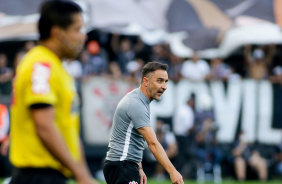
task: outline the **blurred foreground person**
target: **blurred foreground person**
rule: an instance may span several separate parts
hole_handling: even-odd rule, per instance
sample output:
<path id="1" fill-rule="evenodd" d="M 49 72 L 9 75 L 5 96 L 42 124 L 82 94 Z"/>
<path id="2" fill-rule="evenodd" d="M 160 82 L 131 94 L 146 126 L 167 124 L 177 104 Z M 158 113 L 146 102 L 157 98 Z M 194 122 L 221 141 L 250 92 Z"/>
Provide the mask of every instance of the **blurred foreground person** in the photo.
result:
<path id="1" fill-rule="evenodd" d="M 181 175 L 174 167 L 170 161 L 164 149 L 158 140 L 150 122 L 150 110 L 149 105 L 152 100 L 160 100 L 167 87 L 168 76 L 167 73 L 167 65 L 157 62 L 149 62 L 142 68 L 142 75 L 141 86 L 129 93 L 119 102 L 114 115 L 111 136 L 106 159 L 103 166 L 103 170 L 107 184 L 125 184 L 132 183 L 147 184 L 147 178 L 142 168 L 141 162 L 143 157 L 143 151 L 145 147 L 145 140 L 157 160 L 165 169 L 169 173 L 172 184 L 182 184 L 184 183 Z"/>
<path id="2" fill-rule="evenodd" d="M 14 83 L 13 96 L 11 110 L 11 140 L 10 157 L 11 163 L 15 166 L 15 170 L 12 175 L 12 179 L 11 184 L 66 184 L 69 177 L 74 177 L 78 184 L 95 184 L 86 165 L 82 145 L 79 136 L 79 105 L 78 98 L 76 93 L 74 80 L 62 66 L 62 59 L 67 58 L 75 58 L 83 48 L 86 37 L 81 29 L 84 25 L 81 13 L 82 11 L 78 5 L 70 1 L 56 0 L 58 1 L 46 1 L 41 8 L 41 16 L 38 25 L 40 36 L 40 40 L 39 45 L 31 49 L 24 57 L 18 66 Z"/>

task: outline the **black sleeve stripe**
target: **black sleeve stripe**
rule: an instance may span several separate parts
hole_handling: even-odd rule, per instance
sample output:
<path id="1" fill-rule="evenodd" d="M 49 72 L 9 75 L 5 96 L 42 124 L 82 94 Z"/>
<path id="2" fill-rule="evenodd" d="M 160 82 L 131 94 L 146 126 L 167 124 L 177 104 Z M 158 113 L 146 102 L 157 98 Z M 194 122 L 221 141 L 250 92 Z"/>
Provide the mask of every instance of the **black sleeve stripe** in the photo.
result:
<path id="1" fill-rule="evenodd" d="M 34 104 L 30 105 L 30 109 L 37 109 L 50 107 L 53 105 L 49 104 L 41 103 L 36 103 L 38 104 Z"/>

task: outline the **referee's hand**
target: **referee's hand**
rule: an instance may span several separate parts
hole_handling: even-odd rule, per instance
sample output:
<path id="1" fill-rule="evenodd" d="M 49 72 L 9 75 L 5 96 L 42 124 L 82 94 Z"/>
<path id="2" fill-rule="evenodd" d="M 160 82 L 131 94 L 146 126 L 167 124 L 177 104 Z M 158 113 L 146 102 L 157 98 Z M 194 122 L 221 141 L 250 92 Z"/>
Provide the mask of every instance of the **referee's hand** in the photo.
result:
<path id="1" fill-rule="evenodd" d="M 174 170 L 174 171 L 170 173 L 170 178 L 173 184 L 184 184 L 184 182 L 181 174 L 176 170 Z"/>

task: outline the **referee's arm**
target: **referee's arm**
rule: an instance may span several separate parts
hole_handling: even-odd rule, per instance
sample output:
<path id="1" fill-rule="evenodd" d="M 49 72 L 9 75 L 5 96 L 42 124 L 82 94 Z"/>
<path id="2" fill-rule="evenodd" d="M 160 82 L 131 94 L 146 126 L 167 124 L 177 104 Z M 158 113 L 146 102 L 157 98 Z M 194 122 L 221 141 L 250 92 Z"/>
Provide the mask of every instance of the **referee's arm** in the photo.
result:
<path id="1" fill-rule="evenodd" d="M 147 143 L 150 149 L 159 163 L 162 165 L 169 174 L 170 176 L 170 178 L 173 184 L 184 184 L 181 174 L 177 171 L 168 158 L 163 148 L 157 139 L 155 133 L 152 128 L 152 127 L 147 126 L 149 127 L 142 127 L 138 129 L 138 132 L 143 136 Z"/>
<path id="2" fill-rule="evenodd" d="M 58 131 L 55 126 L 55 113 L 56 115 L 55 108 L 51 105 L 46 105 L 38 107 L 31 106 L 30 110 L 33 121 L 34 119 L 37 134 L 45 147 L 50 153 L 56 159 L 64 166 L 70 170 L 74 175 L 78 183 L 87 183 L 92 184 L 92 182 L 85 182 L 92 180 L 88 174 L 83 167 L 83 166 L 74 161 L 69 152 L 64 140 L 62 136 Z"/>

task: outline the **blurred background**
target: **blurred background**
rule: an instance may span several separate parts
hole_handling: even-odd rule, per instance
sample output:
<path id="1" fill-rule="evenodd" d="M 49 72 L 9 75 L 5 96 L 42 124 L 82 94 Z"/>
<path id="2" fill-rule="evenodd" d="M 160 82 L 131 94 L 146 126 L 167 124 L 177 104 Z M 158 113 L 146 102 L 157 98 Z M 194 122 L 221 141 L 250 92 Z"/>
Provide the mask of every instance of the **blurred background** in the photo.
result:
<path id="1" fill-rule="evenodd" d="M 113 113 L 119 100 L 128 92 L 139 86 L 143 64 L 153 60 L 168 64 L 169 81 L 167 90 L 160 101 L 152 101 L 151 106 L 151 122 L 161 143 L 175 166 L 186 179 L 195 180 L 199 183 L 206 181 L 213 181 L 219 183 L 224 179 L 229 178 L 236 180 L 281 180 L 282 172 L 282 23 L 282 0 L 130 0 L 75 0 L 84 10 L 85 29 L 88 36 L 85 48 L 77 59 L 63 61 L 64 68 L 76 79 L 76 85 L 81 101 L 81 134 L 89 167 L 96 178 L 103 180 L 101 165 L 105 157 L 111 129 Z M 4 145 L 9 131 L 9 109 L 13 79 L 16 73 L 16 68 L 22 58 L 37 42 L 38 37 L 36 23 L 39 17 L 38 13 L 40 5 L 44 0 L 0 0 L 0 143 Z M 168 176 L 149 151 L 145 149 L 143 165 L 148 176 L 160 181 L 165 180 Z M 0 177 L 10 176 L 11 167 L 7 159 L 8 155 L 2 151 L 0 158 Z"/>

